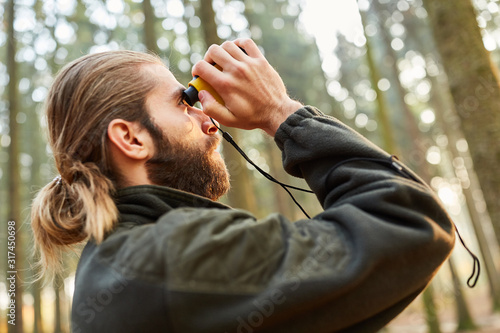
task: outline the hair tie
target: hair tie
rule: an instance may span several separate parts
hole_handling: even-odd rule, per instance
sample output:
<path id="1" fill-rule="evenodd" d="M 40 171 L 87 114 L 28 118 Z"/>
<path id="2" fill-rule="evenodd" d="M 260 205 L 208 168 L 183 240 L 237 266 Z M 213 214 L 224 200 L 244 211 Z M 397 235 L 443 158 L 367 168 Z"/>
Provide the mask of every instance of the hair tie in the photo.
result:
<path id="1" fill-rule="evenodd" d="M 54 181 L 56 181 L 56 185 L 61 185 L 62 179 L 60 175 L 56 176 L 53 180 Z"/>

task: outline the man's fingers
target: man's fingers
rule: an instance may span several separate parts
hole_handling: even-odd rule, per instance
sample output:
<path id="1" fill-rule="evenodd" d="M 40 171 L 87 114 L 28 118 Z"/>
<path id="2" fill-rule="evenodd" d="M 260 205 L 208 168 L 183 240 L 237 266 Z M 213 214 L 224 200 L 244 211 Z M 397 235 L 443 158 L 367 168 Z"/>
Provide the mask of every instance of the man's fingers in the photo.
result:
<path id="1" fill-rule="evenodd" d="M 205 61 L 211 64 L 215 63 L 221 65 L 222 68 L 226 64 L 231 64 L 229 63 L 236 61 L 233 57 L 226 49 L 219 45 L 213 45 L 210 46 L 205 55 L 204 58 Z"/>
<path id="2" fill-rule="evenodd" d="M 193 77 L 195 76 L 199 76 L 203 78 L 210 77 L 217 73 L 218 69 L 216 68 L 211 64 L 205 61 L 198 61 L 192 68 L 192 73 Z"/>
<path id="3" fill-rule="evenodd" d="M 260 50 L 253 40 L 252 39 L 244 38 L 239 38 L 235 40 L 234 39 L 234 44 L 245 51 L 247 55 L 253 58 L 261 57 L 263 56 Z"/>
<path id="4" fill-rule="evenodd" d="M 244 61 L 247 56 L 244 51 L 233 42 L 231 41 L 227 41 L 220 45 L 230 56 L 239 61 Z"/>
<path id="5" fill-rule="evenodd" d="M 230 126 L 235 122 L 236 118 L 227 108 L 216 101 L 215 98 L 207 91 L 203 90 L 200 91 L 198 96 L 203 108 L 203 112 L 208 116 L 213 118 L 221 124 L 226 126 Z"/>

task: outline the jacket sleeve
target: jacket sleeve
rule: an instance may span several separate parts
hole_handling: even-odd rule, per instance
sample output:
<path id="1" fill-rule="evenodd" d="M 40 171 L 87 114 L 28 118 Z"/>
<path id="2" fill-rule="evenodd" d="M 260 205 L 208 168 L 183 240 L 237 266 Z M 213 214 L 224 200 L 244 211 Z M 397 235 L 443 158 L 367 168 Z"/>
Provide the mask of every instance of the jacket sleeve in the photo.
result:
<path id="1" fill-rule="evenodd" d="M 258 221 L 250 214 L 241 210 L 183 209 L 170 212 L 168 220 L 177 222 L 160 224 L 157 228 L 167 228 L 167 280 L 166 298 L 173 329 L 182 332 L 376 332 L 398 314 L 422 291 L 451 252 L 454 242 L 454 226 L 430 188 L 399 163 L 394 164 L 389 155 L 340 122 L 311 107 L 304 107 L 292 115 L 280 126 L 275 139 L 283 154 L 284 168 L 291 174 L 305 179 L 322 204 L 324 211 L 310 220 L 291 222 L 277 213 Z"/>

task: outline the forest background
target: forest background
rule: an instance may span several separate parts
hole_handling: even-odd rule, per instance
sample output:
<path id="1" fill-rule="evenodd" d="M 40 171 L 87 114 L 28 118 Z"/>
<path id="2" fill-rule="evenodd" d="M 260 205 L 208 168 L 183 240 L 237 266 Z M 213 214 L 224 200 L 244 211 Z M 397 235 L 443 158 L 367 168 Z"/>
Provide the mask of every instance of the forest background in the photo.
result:
<path id="1" fill-rule="evenodd" d="M 500 332 L 500 206 L 498 196 L 500 185 L 500 91 L 497 72 L 500 61 L 500 8 L 497 0 L 244 0 L 1 0 L 0 61 L 0 292 L 0 332 L 69 332 L 69 317 L 77 254 L 69 253 L 65 259 L 66 271 L 52 283 L 30 283 L 34 278 L 29 208 L 34 194 L 57 175 L 46 139 L 43 103 L 53 77 L 63 65 L 85 54 L 113 49 L 148 50 L 159 54 L 181 83 L 188 84 L 192 65 L 202 58 L 208 46 L 239 37 L 249 37 L 255 40 L 271 63 L 282 76 L 291 96 L 338 118 L 405 162 L 431 185 L 453 218 L 464 240 L 481 261 L 481 274 L 475 288 L 466 288 L 466 282 L 473 268 L 472 258 L 458 241 L 454 252 L 427 290 L 383 331 L 388 332 Z M 223 144 L 222 151 L 231 174 L 232 190 L 222 199 L 225 203 L 254 212 L 259 218 L 277 210 L 293 220 L 304 216 L 282 189 L 263 178 L 230 147 Z M 261 132 L 229 129 L 236 141 L 260 167 L 282 181 L 301 186 L 307 185 L 282 171 L 280 154 L 271 139 Z M 296 197 L 309 213 L 318 213 L 320 208 L 314 196 L 298 193 Z M 15 325 L 9 325 L 10 300 L 15 300 Z"/>

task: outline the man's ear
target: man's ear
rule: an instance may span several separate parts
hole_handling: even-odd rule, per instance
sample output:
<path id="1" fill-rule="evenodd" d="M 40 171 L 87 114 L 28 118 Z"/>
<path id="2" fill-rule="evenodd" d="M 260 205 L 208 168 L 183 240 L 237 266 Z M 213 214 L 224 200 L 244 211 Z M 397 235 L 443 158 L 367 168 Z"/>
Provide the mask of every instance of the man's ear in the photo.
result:
<path id="1" fill-rule="evenodd" d="M 123 154 L 131 159 L 140 160 L 147 158 L 152 154 L 151 147 L 152 149 L 151 138 L 148 132 L 139 123 L 126 121 L 122 119 L 114 119 L 108 124 L 107 135 L 112 145 Z"/>

